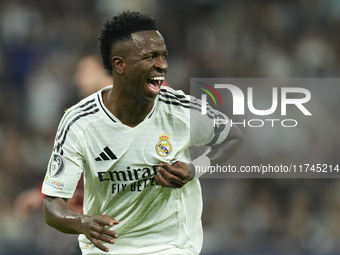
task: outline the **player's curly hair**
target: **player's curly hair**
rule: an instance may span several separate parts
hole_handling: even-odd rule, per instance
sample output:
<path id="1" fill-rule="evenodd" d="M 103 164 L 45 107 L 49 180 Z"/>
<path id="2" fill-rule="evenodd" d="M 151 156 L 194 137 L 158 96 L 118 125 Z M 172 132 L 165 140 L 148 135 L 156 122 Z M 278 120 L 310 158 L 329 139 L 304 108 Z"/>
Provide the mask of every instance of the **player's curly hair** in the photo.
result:
<path id="1" fill-rule="evenodd" d="M 104 68 L 111 73 L 112 69 L 111 59 L 113 46 L 117 43 L 131 39 L 131 34 L 137 32 L 151 30 L 158 30 L 155 18 L 152 17 L 147 14 L 143 14 L 138 12 L 131 12 L 127 11 L 115 16 L 108 20 L 106 20 L 101 30 L 100 36 L 97 38 L 99 39 L 100 53 L 102 60 Z"/>

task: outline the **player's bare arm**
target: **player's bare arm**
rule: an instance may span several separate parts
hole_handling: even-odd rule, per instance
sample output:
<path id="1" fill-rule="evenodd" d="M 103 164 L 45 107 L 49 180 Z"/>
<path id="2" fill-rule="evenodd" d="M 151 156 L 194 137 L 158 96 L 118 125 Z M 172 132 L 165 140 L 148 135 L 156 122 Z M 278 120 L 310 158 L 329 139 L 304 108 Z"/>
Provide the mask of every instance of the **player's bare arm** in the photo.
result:
<path id="1" fill-rule="evenodd" d="M 181 162 L 177 161 L 172 165 L 163 162 L 159 164 L 158 173 L 155 178 L 158 184 L 164 187 L 173 188 L 179 188 L 183 187 L 186 183 L 192 179 L 193 173 L 189 173 L 196 170 L 188 164 Z M 242 144 L 242 134 L 239 128 L 235 125 L 231 127 L 227 137 L 221 144 L 212 147 L 211 151 L 207 155 L 212 165 L 222 164 L 228 160 L 235 155 L 240 148 Z"/>
<path id="2" fill-rule="evenodd" d="M 46 221 L 49 225 L 64 233 L 73 234 L 84 234 L 95 246 L 103 251 L 107 252 L 110 250 L 99 241 L 113 244 L 118 236 L 116 232 L 110 230 L 105 226 L 111 227 L 119 223 L 119 222 L 105 214 L 103 215 L 89 216 L 74 212 L 66 202 L 69 200 L 58 197 L 45 196 L 43 205 Z"/>
<path id="3" fill-rule="evenodd" d="M 211 151 L 207 154 L 207 156 L 210 160 L 212 166 L 214 166 L 218 164 L 223 164 L 235 155 L 237 151 L 241 148 L 243 140 L 242 132 L 240 130 L 237 126 L 233 125 L 230 129 L 228 135 L 224 141 L 220 144 L 211 147 Z"/>

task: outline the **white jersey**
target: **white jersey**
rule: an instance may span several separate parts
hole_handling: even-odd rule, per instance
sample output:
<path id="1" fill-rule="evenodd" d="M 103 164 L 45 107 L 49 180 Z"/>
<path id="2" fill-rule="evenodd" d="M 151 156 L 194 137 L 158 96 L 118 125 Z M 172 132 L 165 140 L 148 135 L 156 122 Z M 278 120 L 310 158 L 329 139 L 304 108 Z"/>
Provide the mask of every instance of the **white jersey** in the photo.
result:
<path id="1" fill-rule="evenodd" d="M 157 165 L 161 162 L 173 163 L 179 161 L 190 163 L 189 146 L 194 145 L 199 146 L 208 144 L 212 145 L 222 142 L 228 134 L 230 127 L 222 124 L 218 129 L 213 127 L 213 117 L 222 115 L 210 109 L 207 115 L 201 115 L 200 101 L 195 100 L 191 103 L 183 92 L 163 87 L 155 100 L 154 107 L 141 123 L 133 128 L 121 123 L 103 104 L 102 92 L 111 88 L 108 87 L 84 99 L 65 112 L 57 131 L 55 144 L 41 192 L 47 195 L 56 197 L 71 198 L 84 169 L 84 214 L 95 215 L 107 214 L 121 223 L 111 228 L 120 235 L 114 244 L 103 244 L 110 249 L 109 253 L 100 251 L 82 234 L 79 238 L 80 246 L 84 254 L 199 254 L 202 244 L 202 235 L 201 216 L 202 208 L 201 189 L 198 179 L 194 179 L 179 189 L 164 188 L 156 184 L 154 177 L 157 171 Z"/>

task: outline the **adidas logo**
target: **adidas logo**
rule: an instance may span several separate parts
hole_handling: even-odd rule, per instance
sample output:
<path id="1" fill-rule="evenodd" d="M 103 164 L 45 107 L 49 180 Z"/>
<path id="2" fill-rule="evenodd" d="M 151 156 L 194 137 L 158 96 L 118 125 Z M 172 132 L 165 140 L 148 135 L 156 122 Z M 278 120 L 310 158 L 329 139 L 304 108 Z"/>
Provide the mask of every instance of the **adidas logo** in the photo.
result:
<path id="1" fill-rule="evenodd" d="M 103 150 L 105 151 L 103 153 L 102 151 L 99 155 L 99 157 L 95 158 L 96 161 L 100 161 L 104 160 L 104 161 L 108 160 L 112 160 L 117 159 L 117 158 L 114 153 L 110 150 L 110 148 L 106 146 Z"/>

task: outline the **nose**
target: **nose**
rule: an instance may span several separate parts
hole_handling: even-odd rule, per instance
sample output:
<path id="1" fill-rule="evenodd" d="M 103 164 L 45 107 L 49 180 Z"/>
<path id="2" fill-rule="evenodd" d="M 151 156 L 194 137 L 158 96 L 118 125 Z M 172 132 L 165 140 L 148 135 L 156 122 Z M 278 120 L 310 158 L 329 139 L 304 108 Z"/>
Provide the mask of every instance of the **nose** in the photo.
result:
<path id="1" fill-rule="evenodd" d="M 157 70 L 158 71 L 162 73 L 166 73 L 168 68 L 168 65 L 166 59 L 162 58 L 164 57 L 160 57 L 156 59 L 158 60 L 156 61 L 154 66 Z"/>

